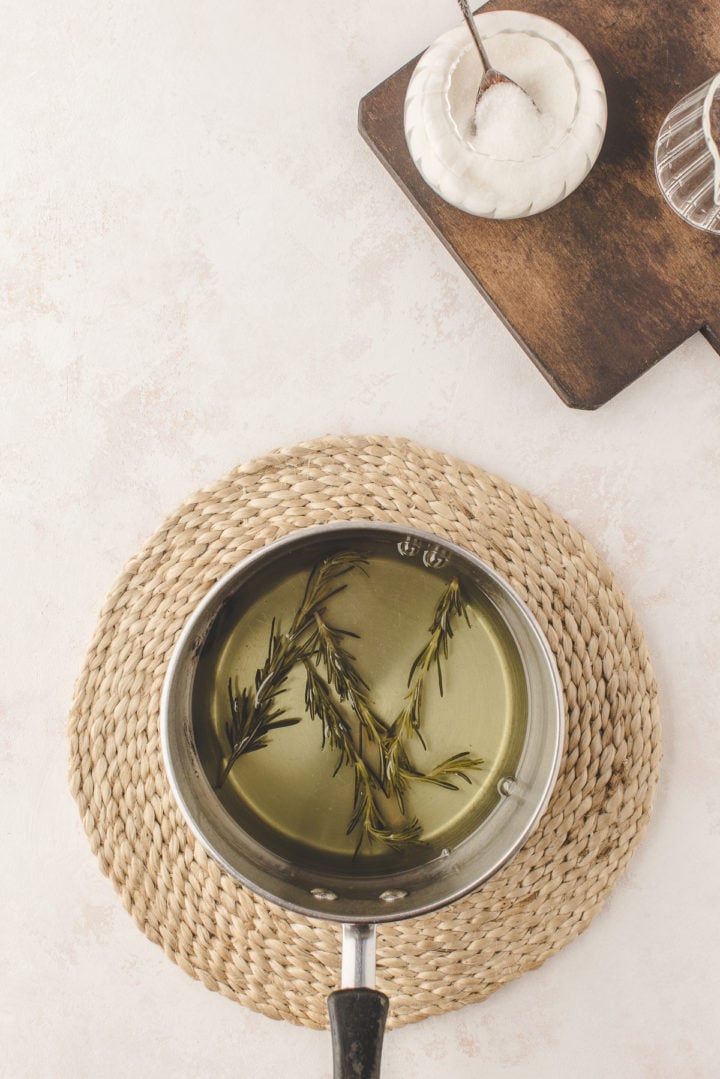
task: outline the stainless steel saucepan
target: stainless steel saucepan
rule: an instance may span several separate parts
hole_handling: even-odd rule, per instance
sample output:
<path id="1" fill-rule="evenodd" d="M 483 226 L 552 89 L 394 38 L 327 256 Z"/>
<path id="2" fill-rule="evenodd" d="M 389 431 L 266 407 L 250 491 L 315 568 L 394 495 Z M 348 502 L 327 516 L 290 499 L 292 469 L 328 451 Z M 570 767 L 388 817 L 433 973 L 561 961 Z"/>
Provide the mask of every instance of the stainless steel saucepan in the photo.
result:
<path id="1" fill-rule="evenodd" d="M 192 831 L 217 862 L 232 876 L 260 896 L 300 914 L 342 924 L 342 988 L 330 994 L 329 1003 L 336 1079 L 374 1079 L 379 1076 L 382 1041 L 389 999 L 375 988 L 375 926 L 387 922 L 417 916 L 453 902 L 491 877 L 518 851 L 539 821 L 557 778 L 564 736 L 563 697 L 554 658 L 537 622 L 515 592 L 487 565 L 471 553 L 430 534 L 404 527 L 361 522 L 333 524 L 299 531 L 260 550 L 231 570 L 206 596 L 189 619 L 175 647 L 166 676 L 161 704 L 161 729 L 164 760 L 173 793 Z M 449 850 L 429 847 L 425 859 L 372 862 L 349 860 L 345 869 L 290 858 L 254 834 L 222 802 L 205 768 L 198 746 L 197 706 L 193 707 L 199 661 L 208 640 L 228 610 L 243 610 L 244 596 L 258 596 L 258 582 L 276 567 L 308 565 L 329 551 L 354 550 L 364 544 L 379 545 L 389 559 L 414 557 L 428 567 L 445 566 L 485 597 L 515 644 L 523 687 L 525 719 L 511 777 L 504 776 L 498 797 Z"/>

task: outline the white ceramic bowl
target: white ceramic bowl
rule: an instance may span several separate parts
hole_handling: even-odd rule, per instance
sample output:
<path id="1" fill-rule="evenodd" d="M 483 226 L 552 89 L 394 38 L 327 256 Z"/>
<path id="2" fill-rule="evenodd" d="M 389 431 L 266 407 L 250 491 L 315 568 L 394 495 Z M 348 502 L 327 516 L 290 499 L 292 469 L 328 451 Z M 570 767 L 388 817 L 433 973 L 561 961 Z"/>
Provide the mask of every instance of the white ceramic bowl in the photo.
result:
<path id="1" fill-rule="evenodd" d="M 519 160 L 500 159 L 475 150 L 470 140 L 476 92 L 482 74 L 479 58 L 464 24 L 438 38 L 420 58 L 409 84 L 405 105 L 405 133 L 411 156 L 424 179 L 443 200 L 475 216 L 509 219 L 531 215 L 555 205 L 579 186 L 597 159 L 606 131 L 607 107 L 603 81 L 595 64 L 583 45 L 562 27 L 540 16 L 514 11 L 491 11 L 475 17 L 493 65 L 520 84 L 543 113 L 552 111 L 556 127 L 544 153 Z"/>

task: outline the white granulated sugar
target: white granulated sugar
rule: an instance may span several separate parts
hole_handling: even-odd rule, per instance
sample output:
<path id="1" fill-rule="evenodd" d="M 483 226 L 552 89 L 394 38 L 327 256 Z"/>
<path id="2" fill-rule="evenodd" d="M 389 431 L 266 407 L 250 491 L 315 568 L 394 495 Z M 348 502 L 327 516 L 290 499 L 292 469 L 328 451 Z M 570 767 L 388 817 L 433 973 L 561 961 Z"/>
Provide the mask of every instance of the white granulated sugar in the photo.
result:
<path id="1" fill-rule="evenodd" d="M 469 139 L 474 149 L 499 160 L 520 161 L 542 154 L 551 144 L 556 126 L 555 117 L 549 112 L 541 112 L 530 97 L 520 86 L 505 81 L 489 87 L 482 95 L 476 107 L 474 130 Z"/>

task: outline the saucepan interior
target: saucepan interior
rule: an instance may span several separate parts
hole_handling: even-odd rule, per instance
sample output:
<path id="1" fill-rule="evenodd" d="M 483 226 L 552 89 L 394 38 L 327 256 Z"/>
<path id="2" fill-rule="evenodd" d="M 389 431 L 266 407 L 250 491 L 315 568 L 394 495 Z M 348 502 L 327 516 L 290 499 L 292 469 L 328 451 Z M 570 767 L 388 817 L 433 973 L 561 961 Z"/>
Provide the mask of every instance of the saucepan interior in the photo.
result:
<path id="1" fill-rule="evenodd" d="M 260 550 L 230 571 L 208 594 L 187 622 L 172 655 L 162 695 L 161 728 L 165 763 L 175 797 L 196 836 L 227 872 L 258 894 L 304 915 L 360 924 L 395 920 L 426 912 L 460 897 L 493 875 L 520 848 L 537 823 L 549 799 L 559 767 L 564 731 L 563 700 L 555 663 L 546 640 L 525 604 L 490 567 L 471 553 L 433 535 L 404 527 L 362 522 L 336 524 L 301 530 Z M 325 559 L 357 558 L 359 570 L 341 580 L 342 591 L 327 604 L 337 603 L 353 652 L 363 648 L 380 672 L 377 693 L 402 700 L 408 685 L 391 687 L 384 659 L 405 648 L 411 657 L 406 620 L 419 594 L 419 623 L 431 629 L 434 599 L 457 582 L 477 616 L 477 629 L 455 629 L 445 660 L 445 719 L 441 734 L 459 754 L 482 739 L 484 726 L 500 731 L 476 775 L 452 776 L 450 785 L 419 782 L 431 818 L 439 805 L 462 805 L 462 810 L 448 810 L 448 824 L 406 845 L 369 844 L 348 852 L 321 849 L 301 833 L 309 795 L 301 791 L 300 774 L 308 765 L 311 743 L 322 765 L 312 797 L 327 808 L 327 834 L 344 835 L 332 767 L 333 744 L 321 747 L 321 723 L 304 714 L 272 730 L 260 748 L 229 769 L 228 722 L 259 684 L 248 672 L 262 671 L 267 642 L 288 632 L 290 614 L 281 618 L 271 603 L 298 588 Z M 480 701 L 491 678 L 507 712 L 503 725 Z M 453 734 L 452 692 L 460 693 L 466 675 L 462 728 Z M 506 658 L 495 674 L 484 675 L 492 647 Z M 251 807 L 264 801 L 279 808 L 263 816 Z M 247 669 L 244 676 L 234 677 L 230 655 Z M 435 685 L 422 692 L 439 702 Z M 416 752 L 430 753 L 421 737 Z M 263 775 L 274 759 L 279 771 Z M 467 703 L 478 696 L 477 715 Z M 348 788 L 348 816 L 352 810 L 352 794 Z"/>

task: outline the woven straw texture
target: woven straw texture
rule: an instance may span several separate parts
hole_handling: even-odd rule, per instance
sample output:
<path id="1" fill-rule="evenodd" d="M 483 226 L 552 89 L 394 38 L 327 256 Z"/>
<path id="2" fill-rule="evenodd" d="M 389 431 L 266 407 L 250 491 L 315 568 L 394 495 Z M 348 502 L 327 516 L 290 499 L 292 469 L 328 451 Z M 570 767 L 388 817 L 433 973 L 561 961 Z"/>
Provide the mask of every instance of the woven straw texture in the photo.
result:
<path id="1" fill-rule="evenodd" d="M 161 758 L 158 718 L 162 682 L 174 642 L 195 605 L 222 574 L 248 554 L 295 529 L 341 519 L 406 523 L 454 541 L 487 561 L 517 590 L 539 621 L 555 654 L 564 689 L 568 721 L 567 743 L 556 788 L 538 829 L 510 863 L 478 891 L 431 915 L 379 928 L 378 985 L 391 999 L 391 1024 L 397 1026 L 481 1000 L 505 983 L 540 964 L 587 927 L 620 876 L 648 822 L 660 761 L 660 733 L 655 682 L 643 638 L 631 607 L 591 545 L 540 501 L 479 469 L 403 440 L 379 437 L 325 438 L 257 459 L 192 497 L 173 514 L 125 569 L 105 604 L 76 689 L 70 720 L 71 784 L 91 846 L 139 927 L 178 964 L 208 987 L 266 1014 L 314 1027 L 326 1026 L 326 994 L 338 986 L 340 939 L 336 926 L 298 917 L 255 897 L 220 870 L 191 835 L 170 794 Z"/>

